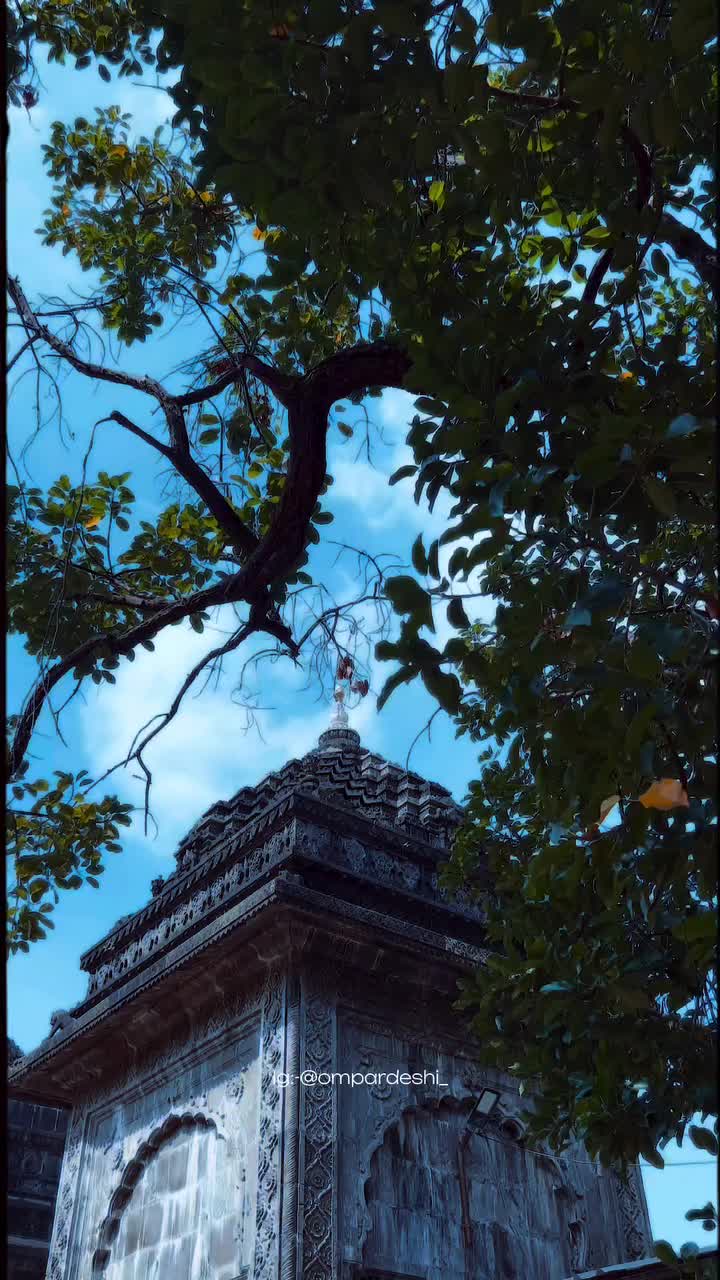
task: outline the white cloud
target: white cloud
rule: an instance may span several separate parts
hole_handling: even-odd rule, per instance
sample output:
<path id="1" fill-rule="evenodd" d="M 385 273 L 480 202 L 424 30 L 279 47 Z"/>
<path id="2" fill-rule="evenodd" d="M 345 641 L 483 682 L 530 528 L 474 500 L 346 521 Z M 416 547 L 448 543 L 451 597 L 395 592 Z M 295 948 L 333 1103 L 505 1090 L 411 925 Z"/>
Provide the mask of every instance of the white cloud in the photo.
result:
<path id="1" fill-rule="evenodd" d="M 122 113 L 129 113 L 133 119 L 130 121 L 132 141 L 141 136 L 150 136 L 156 128 L 169 122 L 177 109 L 165 88 L 149 84 L 129 84 L 125 82 L 119 92 L 115 92 L 113 96 Z"/>
<path id="2" fill-rule="evenodd" d="M 153 776 L 150 809 L 161 830 L 156 849 L 165 856 L 211 804 L 261 780 L 265 774 L 310 751 L 329 722 L 329 705 L 317 700 L 317 689 L 303 690 L 307 673 L 292 666 L 290 660 L 260 669 L 260 703 L 271 708 L 258 713 L 257 726 L 248 727 L 246 711 L 230 697 L 249 649 L 228 656 L 222 678 L 202 689 L 203 675 L 185 698 L 175 719 L 160 733 L 144 755 Z M 125 757 L 137 732 L 150 718 L 167 710 L 191 667 L 229 632 L 230 616 L 226 613 L 200 636 L 187 627 L 171 628 L 158 637 L 154 653 L 138 650 L 134 664 L 123 663 L 116 673 L 116 686 L 103 686 L 89 693 L 79 716 L 87 766 L 95 777 Z M 142 809 L 144 783 L 134 762 L 126 769 L 118 770 L 103 786 L 103 790 L 113 787 Z M 382 734 L 374 714 L 374 700 L 367 699 L 352 713 L 352 724 L 362 733 L 365 744 L 378 750 Z M 142 811 L 135 818 L 138 835 L 142 829 Z M 263 697 L 263 681 L 270 692 Z"/>
<path id="3" fill-rule="evenodd" d="M 438 536 L 447 525 L 450 500 L 446 494 L 441 494 L 430 513 L 424 496 L 418 505 L 414 500 L 415 477 L 411 476 L 389 485 L 389 477 L 402 466 L 414 464 L 413 451 L 404 441 L 414 412 L 412 395 L 397 389 L 387 389 L 377 403 L 378 409 L 371 401 L 369 408 L 371 415 L 379 417 L 380 441 L 373 440 L 370 460 L 350 454 L 350 445 L 335 446 L 329 465 L 334 479 L 330 498 L 356 507 L 362 514 L 365 523 L 370 530 L 384 529 L 404 524 L 416 532 L 421 526 L 427 542 Z"/>
<path id="4" fill-rule="evenodd" d="M 417 525 L 422 518 L 421 510 L 414 504 L 412 482 L 401 482 L 391 487 L 388 483 L 388 478 L 392 471 L 379 470 L 363 459 L 342 459 L 332 462 L 333 485 L 330 496 L 331 500 L 347 503 L 360 509 L 368 528 L 375 530 L 400 524 L 413 523 Z"/>

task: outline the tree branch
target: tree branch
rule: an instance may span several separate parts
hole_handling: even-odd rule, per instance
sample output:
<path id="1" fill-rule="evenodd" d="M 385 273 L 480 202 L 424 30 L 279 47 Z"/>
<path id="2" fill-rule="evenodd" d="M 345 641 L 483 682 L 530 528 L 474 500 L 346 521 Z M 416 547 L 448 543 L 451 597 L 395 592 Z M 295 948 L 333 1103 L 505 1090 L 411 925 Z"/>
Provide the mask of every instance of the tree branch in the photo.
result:
<path id="1" fill-rule="evenodd" d="M 257 548 L 257 538 L 235 511 L 211 478 L 183 446 L 170 447 L 156 440 L 119 411 L 113 411 L 105 421 L 114 421 L 153 447 L 168 460 L 204 502 L 233 546 L 246 558 Z"/>
<path id="2" fill-rule="evenodd" d="M 264 590 L 293 570 L 305 548 L 307 531 L 326 473 L 326 436 L 328 411 L 335 401 L 365 388 L 376 385 L 401 387 L 412 363 L 405 349 L 383 342 L 361 344 L 331 356 L 306 374 L 288 405 L 289 451 L 287 477 L 275 520 L 246 566 L 254 574 L 259 589 Z"/>
<path id="3" fill-rule="evenodd" d="M 111 369 L 80 357 L 71 345 L 57 336 L 47 326 L 42 325 L 31 309 L 17 278 L 8 277 L 7 287 L 29 337 L 41 338 L 59 355 L 79 372 L 95 380 L 108 382 L 132 388 L 152 396 L 161 403 L 168 398 L 168 394 L 159 382 L 149 377 L 139 377 Z"/>
<path id="4" fill-rule="evenodd" d="M 75 592 L 66 591 L 65 596 L 66 600 L 86 600 L 141 612 L 159 612 L 167 607 L 167 600 L 144 595 L 138 595 L 131 593 L 118 593 L 84 590 Z"/>
<path id="5" fill-rule="evenodd" d="M 682 223 L 672 215 L 665 212 L 660 221 L 658 236 L 671 246 L 675 253 L 691 262 L 716 297 L 720 292 L 720 267 L 717 249 L 707 243 L 698 232 Z"/>
<path id="6" fill-rule="evenodd" d="M 143 752 L 154 738 L 175 718 L 185 695 L 202 671 L 210 664 L 236 649 L 256 630 L 254 623 L 250 621 L 240 628 L 222 645 L 212 650 L 199 660 L 187 675 L 175 696 L 168 711 L 159 717 L 159 722 L 145 735 L 137 746 L 133 746 L 129 755 L 122 763 L 127 765 L 131 759 L 135 759 L 145 775 L 145 831 L 147 835 L 147 822 L 149 811 L 149 798 L 152 781 L 152 773 L 143 758 Z M 109 769 L 97 782 L 104 780 L 115 769 Z"/>
<path id="7" fill-rule="evenodd" d="M 549 98 L 543 95 L 530 94 L 506 89 L 499 86 L 488 84 L 489 94 L 511 101 L 514 105 L 531 106 L 536 110 L 545 111 L 577 111 L 581 105 L 579 101 L 565 95 L 554 98 Z"/>
<path id="8" fill-rule="evenodd" d="M 239 357 L 233 357 L 232 366 L 210 384 L 174 398 L 176 405 L 186 407 L 205 402 L 242 378 L 243 373 L 249 373 L 263 383 L 283 405 L 287 404 L 297 383 L 297 378 L 283 374 L 251 354 Z"/>
<path id="9" fill-rule="evenodd" d="M 51 691 L 66 674 L 85 661 L 93 660 L 105 651 L 116 657 L 125 656 L 143 643 L 150 641 L 166 627 L 220 604 L 239 601 L 245 598 L 242 587 L 237 584 L 245 579 L 243 569 L 236 575 L 181 601 L 175 602 L 121 634 L 101 633 L 90 637 L 41 674 L 18 718 L 8 761 L 9 777 L 13 777 L 21 765 L 36 723 Z"/>
<path id="10" fill-rule="evenodd" d="M 172 449 L 163 442 L 158 440 L 142 428 L 136 425 L 132 421 L 119 411 L 113 411 L 108 417 L 98 420 L 96 426 L 109 422 L 116 422 L 168 459 L 172 458 Z"/>
<path id="11" fill-rule="evenodd" d="M 326 474 L 326 440 L 328 411 L 335 400 L 371 386 L 401 387 L 413 361 L 403 348 L 380 342 L 363 344 L 331 356 L 296 382 L 288 404 L 289 434 L 289 460 L 285 487 L 270 529 L 256 545 L 238 572 L 184 599 L 176 601 L 117 636 L 107 632 L 89 638 L 41 675 L 19 717 L 9 757 L 9 771 L 11 778 L 20 767 L 35 726 L 51 690 L 71 669 L 106 652 L 122 658 L 168 626 L 222 604 L 245 602 L 250 604 L 253 629 L 273 634 L 297 658 L 298 650 L 290 631 L 268 599 L 268 588 L 291 573 L 304 551 L 309 526 Z M 208 486 L 206 502 L 215 501 L 216 490 L 211 480 L 183 450 L 163 445 L 160 451 L 198 491 Z M 85 373 L 93 366 L 71 353 L 71 363 Z M 120 415 L 121 424 L 138 434 L 140 430 Z M 31 324 L 38 324 L 27 307 Z M 226 510 L 221 525 L 228 519 Z"/>

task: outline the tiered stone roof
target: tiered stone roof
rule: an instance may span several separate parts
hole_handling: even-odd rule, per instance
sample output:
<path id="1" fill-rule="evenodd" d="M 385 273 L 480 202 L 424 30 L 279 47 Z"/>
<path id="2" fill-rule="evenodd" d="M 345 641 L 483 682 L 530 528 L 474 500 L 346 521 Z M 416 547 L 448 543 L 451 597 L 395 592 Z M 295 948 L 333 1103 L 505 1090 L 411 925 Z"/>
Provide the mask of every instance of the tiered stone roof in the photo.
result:
<path id="1" fill-rule="evenodd" d="M 359 735 L 351 729 L 330 729 L 321 736 L 317 748 L 301 759 L 290 761 L 278 771 L 271 773 L 256 786 L 242 788 L 231 800 L 214 803 L 181 842 L 175 855 L 178 871 L 185 871 L 210 854 L 231 832 L 235 839 L 263 813 L 293 793 L 309 794 L 358 811 L 365 818 L 401 829 L 406 834 L 438 848 L 445 848 L 452 832 L 462 819 L 462 811 L 445 788 L 389 762 L 361 746 Z"/>

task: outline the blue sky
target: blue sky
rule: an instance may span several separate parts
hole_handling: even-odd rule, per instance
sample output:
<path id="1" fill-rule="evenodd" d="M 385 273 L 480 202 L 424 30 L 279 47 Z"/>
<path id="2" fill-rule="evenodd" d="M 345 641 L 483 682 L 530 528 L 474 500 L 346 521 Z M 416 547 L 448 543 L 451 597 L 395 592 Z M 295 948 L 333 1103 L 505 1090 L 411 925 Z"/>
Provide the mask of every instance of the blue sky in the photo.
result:
<path id="1" fill-rule="evenodd" d="M 311 749 L 329 720 L 329 706 L 316 685 L 287 660 L 260 669 L 249 691 L 264 708 L 250 727 L 236 691 L 247 652 L 228 657 L 220 681 L 186 700 L 180 713 L 147 755 L 154 777 L 151 805 L 159 830 L 146 838 L 139 812 L 120 856 L 109 856 L 100 889 L 63 894 L 49 938 L 9 963 L 9 1034 L 27 1051 L 47 1033 L 51 1010 L 71 1007 L 85 995 L 86 977 L 79 969 L 79 956 L 124 915 L 145 905 L 151 879 L 171 872 L 176 844 L 210 804 L 260 780 L 267 772 Z M 89 69 L 82 74 L 43 65 L 41 100 L 29 118 L 24 110 L 12 110 L 9 155 L 11 185 L 8 203 L 9 266 L 30 297 L 88 289 L 89 280 L 72 258 L 43 246 L 35 233 L 49 200 L 50 186 L 42 165 L 41 147 L 55 118 L 68 122 L 98 106 L 118 105 L 136 118 L 138 132 L 149 133 L 172 113 L 164 92 L 123 81 L 106 85 Z M 221 611 L 201 637 L 185 627 L 171 629 L 158 639 L 154 655 L 144 652 L 118 670 L 115 687 L 90 688 L 67 709 L 62 723 L 67 749 L 58 742 L 48 716 L 42 720 L 32 744 L 36 777 L 56 768 L 87 769 L 93 777 L 124 756 L 138 727 L 168 706 L 190 665 L 227 633 L 230 621 Z M 337 431 L 331 435 L 329 467 L 336 481 L 327 501 L 336 521 L 324 534 L 377 554 L 390 551 L 406 557 L 417 533 L 423 531 L 426 545 L 444 528 L 448 509 L 439 502 L 432 516 L 413 504 L 411 482 L 388 488 L 386 476 L 410 458 L 405 441 L 413 400 L 400 391 L 366 402 L 373 425 L 371 461 L 360 449 L 360 435 L 346 443 Z M 64 471 L 76 482 L 94 423 L 115 408 L 147 424 L 150 406 L 139 393 L 93 385 L 73 373 L 62 381 L 65 442 L 54 424 L 44 426 L 24 460 L 33 484 L 46 485 Z M 706 1245 L 711 1238 L 698 1225 L 684 1223 L 683 1211 L 714 1197 L 713 1165 L 679 1164 L 704 1157 L 693 1146 L 667 1150 L 667 1171 L 644 1171 L 654 1233 L 677 1245 L 690 1238 Z M 400 764 L 436 706 L 416 682 L 397 691 L 379 716 L 369 696 L 351 717 L 367 747 Z M 148 518 L 164 504 L 156 461 L 141 442 L 108 425 L 98 429 L 89 470 L 131 471 L 139 518 Z M 469 780 L 477 775 L 477 748 L 465 739 L 456 740 L 453 724 L 442 712 L 412 752 L 411 768 L 446 786 L 461 802 Z M 184 325 L 121 353 L 123 368 L 164 378 L 204 342 L 196 327 Z M 352 556 L 336 561 L 336 547 L 317 550 L 309 567 L 343 600 L 358 593 Z M 9 434 L 15 449 L 26 440 L 35 418 L 35 381 L 29 376 L 17 384 L 10 404 Z M 35 663 L 11 637 L 8 693 L 9 709 L 16 710 L 35 674 Z M 140 807 L 143 787 L 131 770 L 119 771 L 107 786 Z M 370 661 L 371 689 L 377 694 L 387 672 Z M 490 601 L 473 601 L 470 617 L 490 617 Z M 440 642 L 447 633 L 440 610 L 436 620 Z M 361 413 L 342 417 L 360 423 Z"/>

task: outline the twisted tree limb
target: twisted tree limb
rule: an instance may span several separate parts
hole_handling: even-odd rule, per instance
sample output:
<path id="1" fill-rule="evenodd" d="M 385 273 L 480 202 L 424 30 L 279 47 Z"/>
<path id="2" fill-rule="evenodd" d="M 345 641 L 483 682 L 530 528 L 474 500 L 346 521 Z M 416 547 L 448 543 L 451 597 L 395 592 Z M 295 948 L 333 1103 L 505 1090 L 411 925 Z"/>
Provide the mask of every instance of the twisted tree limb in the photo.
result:
<path id="1" fill-rule="evenodd" d="M 270 588 L 292 573 L 305 548 L 308 530 L 326 475 L 326 439 L 329 409 L 336 400 L 372 386 L 402 387 L 412 362 L 407 352 L 386 342 L 364 343 L 333 355 L 303 376 L 290 377 L 251 357 L 239 357 L 234 369 L 209 386 L 183 396 L 173 396 L 156 380 L 122 373 L 81 358 L 74 348 L 38 322 L 17 280 L 7 285 L 29 335 L 46 342 L 53 351 L 84 376 L 133 388 L 153 397 L 162 408 L 167 424 L 170 444 L 156 439 L 116 410 L 109 417 L 157 450 L 197 492 L 228 535 L 229 541 L 242 550 L 243 561 L 238 571 L 180 601 L 138 606 L 150 615 L 123 631 L 110 631 L 91 636 L 40 675 L 18 719 L 9 755 L 9 775 L 14 776 L 21 766 L 35 726 L 50 693 L 66 674 L 101 656 L 123 657 L 155 638 L 166 627 L 225 603 L 246 603 L 251 607 L 247 627 L 273 635 L 295 659 L 300 649 L 271 599 Z M 207 474 L 192 457 L 182 406 L 201 402 L 238 378 L 241 368 L 249 368 L 288 408 L 289 454 L 285 488 L 274 519 L 267 533 L 260 540 L 245 526 Z"/>

